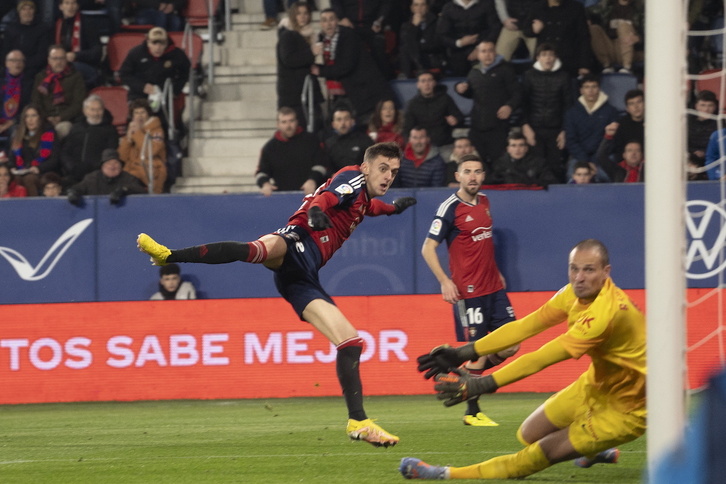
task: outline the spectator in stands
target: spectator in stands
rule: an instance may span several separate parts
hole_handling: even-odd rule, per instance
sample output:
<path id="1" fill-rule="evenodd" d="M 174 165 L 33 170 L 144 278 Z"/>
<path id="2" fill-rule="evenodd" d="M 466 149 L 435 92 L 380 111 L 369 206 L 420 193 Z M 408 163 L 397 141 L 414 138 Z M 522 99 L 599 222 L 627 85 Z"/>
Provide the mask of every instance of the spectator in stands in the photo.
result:
<path id="1" fill-rule="evenodd" d="M 262 148 L 256 175 L 256 181 L 263 195 L 270 196 L 274 190 L 287 191 L 293 191 L 302 190 L 306 195 L 313 193 L 318 186 L 324 181 L 326 173 L 324 153 L 316 136 L 304 130 L 299 125 L 295 111 L 288 107 L 283 107 L 278 110 L 277 117 L 277 130 L 274 135 Z"/>
<path id="2" fill-rule="evenodd" d="M 605 127 L 617 119 L 618 114 L 617 109 L 609 103 L 607 95 L 600 90 L 599 79 L 593 75 L 585 75 L 580 82 L 580 96 L 574 104 L 565 112 L 565 122 L 566 144 L 570 157 L 568 165 L 567 176 L 571 177 L 574 164 L 578 161 L 590 162 L 594 172 L 595 181 L 602 182 L 609 181 L 607 174 L 598 169 L 596 154 L 605 134 Z"/>
<path id="3" fill-rule="evenodd" d="M 525 72 L 523 82 L 524 99 L 522 117 L 522 131 L 532 152 L 545 159 L 550 172 L 561 182 L 565 180 L 564 157 L 565 138 L 564 123 L 565 112 L 572 103 L 571 79 L 568 74 L 561 69 L 561 63 L 552 44 L 542 43 L 536 48 L 536 61 L 532 68 Z"/>
<path id="4" fill-rule="evenodd" d="M 150 181 L 149 172 L 150 172 L 148 156 L 151 153 L 151 178 L 153 185 L 153 193 L 162 194 L 167 177 L 167 154 L 164 131 L 161 120 L 153 115 L 147 99 L 136 99 L 130 103 L 129 107 L 131 118 L 125 135 L 120 138 L 118 149 L 121 160 L 125 163 L 124 170 L 138 178 L 148 188 Z"/>
<path id="5" fill-rule="evenodd" d="M 626 113 L 617 120 L 616 131 L 614 135 L 613 152 L 616 158 L 621 157 L 626 143 L 630 141 L 638 141 L 643 147 L 644 143 L 644 117 L 645 111 L 643 90 L 638 89 L 628 90 L 624 96 L 626 108 Z"/>
<path id="6" fill-rule="evenodd" d="M 707 168 L 706 174 L 709 180 L 726 180 L 726 170 L 723 169 L 724 161 L 723 160 L 724 156 L 721 152 L 720 146 L 726 142 L 724 139 L 726 136 L 726 129 L 722 129 L 712 133 L 709 139 L 706 151 L 706 157 L 705 164 Z"/>
<path id="7" fill-rule="evenodd" d="M 544 159 L 531 152 L 523 134 L 517 132 L 509 135 L 506 153 L 494 161 L 491 177 L 488 181 L 493 184 L 510 184 L 533 185 L 545 187 L 554 183 L 559 183 L 559 179 L 552 174 Z"/>
<path id="8" fill-rule="evenodd" d="M 314 51 L 316 55 L 322 55 L 323 63 L 311 66 L 311 73 L 315 75 L 325 77 L 329 96 L 336 100 L 342 96 L 347 98 L 356 112 L 358 124 L 366 125 L 378 101 L 394 97 L 390 87 L 368 51 L 364 49 L 361 41 L 352 29 L 339 25 L 336 13 L 331 9 L 325 9 L 320 13 L 321 31 L 319 42 Z"/>
<path id="9" fill-rule="evenodd" d="M 38 196 L 40 185 L 40 178 L 42 174 L 59 169 L 57 160 L 58 154 L 55 132 L 52 126 L 42 118 L 39 109 L 30 103 L 23 110 L 20 116 L 20 121 L 11 141 L 11 154 L 12 170 L 16 177 L 17 184 L 25 186 L 28 196 Z"/>
<path id="10" fill-rule="evenodd" d="M 42 175 L 40 179 L 41 193 L 43 197 L 50 198 L 59 197 L 63 195 L 62 182 L 61 177 L 55 172 L 48 172 Z"/>
<path id="11" fill-rule="evenodd" d="M 184 20 L 181 14 L 182 10 L 186 6 L 187 0 L 134 0 L 136 5 L 136 24 L 150 24 L 168 31 L 182 31 L 184 28 Z"/>
<path id="12" fill-rule="evenodd" d="M 505 60 L 510 60 L 522 40 L 526 45 L 530 58 L 534 58 L 537 41 L 535 37 L 525 35 L 523 29 L 528 15 L 536 3 L 540 3 L 542 0 L 497 0 L 495 3 L 497 13 L 502 26 L 496 45 L 496 52 L 504 57 Z"/>
<path id="13" fill-rule="evenodd" d="M 328 174 L 333 174 L 345 166 L 358 165 L 362 163 L 366 149 L 374 144 L 373 140 L 369 136 L 357 129 L 355 119 L 352 111 L 346 103 L 339 103 L 334 109 L 332 121 L 333 134 L 325 139 L 325 149 L 327 154 L 328 168 Z"/>
<path id="14" fill-rule="evenodd" d="M 11 171 L 8 163 L 0 163 L 0 198 L 19 198 L 27 196 L 27 190 L 21 185 L 17 184 Z"/>
<path id="15" fill-rule="evenodd" d="M 642 146 L 640 142 L 636 141 L 631 141 L 626 144 L 623 152 L 621 161 L 614 163 L 608 153 L 608 143 L 613 141 L 604 139 L 598 152 L 598 157 L 600 165 L 607 174 L 610 180 L 615 183 L 628 183 L 641 182 L 645 181 L 644 159 Z"/>
<path id="16" fill-rule="evenodd" d="M 687 177 L 687 181 L 699 181 L 708 180 L 708 176 L 704 168 L 704 162 L 695 155 L 693 153 L 689 153 L 686 163 Z"/>
<path id="17" fill-rule="evenodd" d="M 46 69 L 35 76 L 31 98 L 31 102 L 39 108 L 43 116 L 55 129 L 59 139 L 63 139 L 69 132 L 73 121 L 82 113 L 83 101 L 86 95 L 85 85 L 81 75 L 67 60 L 65 49 L 59 45 L 53 45 L 48 50 L 47 65 Z"/>
<path id="18" fill-rule="evenodd" d="M 180 268 L 178 264 L 170 263 L 159 268 L 159 291 L 155 293 L 151 296 L 150 300 L 191 300 L 196 299 L 196 291 L 192 283 L 188 281 L 183 281 L 180 274 Z"/>
<path id="19" fill-rule="evenodd" d="M 440 155 L 437 147 L 432 144 L 425 128 L 417 126 L 410 130 L 409 140 L 404 150 L 398 175 L 394 183 L 396 187 L 405 188 L 430 187 L 440 187 L 445 185 L 446 167 L 444 160 Z"/>
<path id="20" fill-rule="evenodd" d="M 369 123 L 367 133 L 374 143 L 389 142 L 395 142 L 402 148 L 406 145 L 402 134 L 403 114 L 397 109 L 393 100 L 389 99 L 380 101 L 376 107 Z"/>
<path id="21" fill-rule="evenodd" d="M 403 133 L 405 137 L 415 125 L 425 128 L 433 144 L 439 147 L 443 158 L 447 159 L 452 149 L 453 138 L 452 133 L 454 127 L 464 122 L 464 116 L 454 101 L 448 93 L 446 86 L 438 84 L 435 75 L 430 72 L 421 72 L 418 76 L 417 84 L 418 94 L 408 101 L 405 109 Z"/>
<path id="22" fill-rule="evenodd" d="M 15 50 L 20 50 L 25 57 L 25 72 L 32 77 L 42 70 L 46 64 L 47 49 L 50 44 L 50 38 L 48 26 L 42 23 L 36 16 L 37 11 L 35 2 L 31 0 L 20 0 L 17 5 L 18 19 L 7 25 L 3 36 L 2 47 L 2 54 L 5 58 L 9 52 Z"/>
<path id="23" fill-rule="evenodd" d="M 92 10 L 105 10 L 109 21 L 108 26 L 108 34 L 111 35 L 118 32 L 121 26 L 123 10 L 126 6 L 126 0 L 80 0 L 81 11 Z"/>
<path id="24" fill-rule="evenodd" d="M 500 26 L 499 21 L 493 1 L 465 0 L 454 0 L 443 6 L 437 25 L 437 35 L 446 48 L 447 56 L 447 72 L 456 77 L 466 76 L 470 70 L 473 62 L 477 60 L 476 47 L 483 41 L 495 42 L 499 34 Z"/>
<path id="25" fill-rule="evenodd" d="M 63 46 L 66 51 L 66 58 L 83 77 L 87 90 L 93 89 L 99 82 L 99 67 L 102 56 L 102 45 L 98 31 L 81 14 L 78 0 L 61 0 L 59 6 L 62 16 L 55 22 L 54 43 Z"/>
<path id="26" fill-rule="evenodd" d="M 603 68 L 602 73 L 614 73 L 616 66 L 620 66 L 619 73 L 631 74 L 635 53 L 635 46 L 641 41 L 644 11 L 644 0 L 609 0 L 600 2 L 592 9 L 592 13 L 598 16 L 601 23 L 591 22 L 589 27 L 592 51 Z"/>
<path id="27" fill-rule="evenodd" d="M 263 8 L 266 19 L 260 26 L 260 30 L 269 30 L 278 25 L 277 18 L 279 11 L 279 0 L 263 0 Z M 286 4 L 288 9 L 295 3 L 295 0 L 287 0 Z M 307 2 L 303 0 L 304 2 L 310 4 L 311 10 L 314 9 L 314 1 Z"/>
<path id="28" fill-rule="evenodd" d="M 134 47 L 130 50 L 119 71 L 121 82 L 129 88 L 128 98 L 130 101 L 140 98 L 148 98 L 153 111 L 158 112 L 162 89 L 167 79 L 171 80 L 174 96 L 179 97 L 185 84 L 188 80 L 191 63 L 183 50 L 175 46 L 173 42 L 168 36 L 166 30 L 160 27 L 155 27 L 149 31 L 143 43 Z"/>
<path id="29" fill-rule="evenodd" d="M 104 102 L 97 94 L 91 94 L 83 101 L 83 119 L 73 124 L 69 134 L 63 141 L 60 155 L 61 171 L 65 187 L 78 183 L 88 174 L 98 169 L 102 153 L 106 149 L 116 150 L 119 145 L 118 133 L 111 123 L 110 115 L 105 115 Z"/>
<path id="30" fill-rule="evenodd" d="M 589 30 L 585 10 L 582 4 L 575 0 L 544 0 L 532 6 L 522 30 L 526 36 L 536 36 L 538 45 L 544 43 L 553 44 L 563 65 L 563 69 L 573 78 L 590 73 L 592 61 Z"/>
<path id="31" fill-rule="evenodd" d="M 706 151 L 711 134 L 718 129 L 717 122 L 714 116 L 718 108 L 718 100 L 716 96 L 712 91 L 705 90 L 698 93 L 693 107 L 698 114 L 688 114 L 688 152 L 695 166 L 702 167 L 705 161 Z"/>
<path id="32" fill-rule="evenodd" d="M 407 78 L 413 78 L 424 72 L 434 70 L 441 72 L 444 68 L 445 54 L 443 46 L 437 37 L 436 33 L 438 17 L 434 13 L 430 12 L 427 0 L 411 0 L 411 18 L 402 24 L 400 30 L 399 57 L 400 77 Z"/>
<path id="33" fill-rule="evenodd" d="M 572 176 L 568 182 L 570 184 L 590 184 L 592 180 L 594 174 L 591 166 L 589 162 L 579 161 L 574 165 L 573 173 Z"/>
<path id="34" fill-rule="evenodd" d="M 370 52 L 374 61 L 385 78 L 389 80 L 393 78 L 393 70 L 388 60 L 385 49 L 385 39 L 383 33 L 383 27 L 389 24 L 391 5 L 395 3 L 388 0 L 330 0 L 331 9 L 335 12 L 341 26 L 353 28 Z"/>
<path id="35" fill-rule="evenodd" d="M 5 56 L 5 67 L 0 73 L 0 152 L 4 152 L 4 155 L 0 154 L 0 158 L 7 158 L 9 153 L 9 142 L 19 118 L 21 112 L 30 99 L 32 88 L 33 78 L 25 73 L 24 56 L 20 50 L 12 50 Z"/>
<path id="36" fill-rule="evenodd" d="M 108 148 L 103 151 L 100 158 L 100 168 L 85 175 L 82 181 L 72 186 L 68 191 L 68 200 L 72 205 L 81 206 L 84 195 L 108 195 L 110 203 L 114 205 L 119 205 L 128 194 L 144 194 L 146 190 L 140 180 L 123 170 L 123 164 L 116 149 Z"/>
<path id="37" fill-rule="evenodd" d="M 302 96 L 306 80 L 310 73 L 310 68 L 315 62 L 315 55 L 312 50 L 312 46 L 316 40 L 315 34 L 311 21 L 311 6 L 304 1 L 297 1 L 290 6 L 287 18 L 280 22 L 276 52 L 277 60 L 277 87 L 278 109 L 284 106 L 293 108 L 303 125 L 307 124 L 306 112 L 303 107 Z M 313 111 L 314 119 L 318 122 L 322 122 L 322 115 L 319 103 L 323 101 L 318 79 L 310 76 L 313 98 Z M 320 127 L 313 124 L 315 130 Z"/>
<path id="38" fill-rule="evenodd" d="M 455 89 L 461 95 L 474 100 L 471 116 L 471 129 L 469 135 L 478 152 L 488 164 L 488 173 L 492 162 L 504 153 L 509 127 L 509 120 L 512 112 L 520 106 L 522 99 L 522 90 L 513 68 L 502 56 L 496 54 L 494 41 L 487 40 L 479 43 L 476 50 L 478 62 L 469 72 L 466 81 L 456 84 Z"/>
<path id="39" fill-rule="evenodd" d="M 456 182 L 455 174 L 457 171 L 461 158 L 466 155 L 472 154 L 480 158 L 480 156 L 474 147 L 470 139 L 465 136 L 455 138 L 453 145 L 453 149 L 446 163 L 446 183 L 448 187 L 453 188 L 461 186 L 457 180 Z"/>

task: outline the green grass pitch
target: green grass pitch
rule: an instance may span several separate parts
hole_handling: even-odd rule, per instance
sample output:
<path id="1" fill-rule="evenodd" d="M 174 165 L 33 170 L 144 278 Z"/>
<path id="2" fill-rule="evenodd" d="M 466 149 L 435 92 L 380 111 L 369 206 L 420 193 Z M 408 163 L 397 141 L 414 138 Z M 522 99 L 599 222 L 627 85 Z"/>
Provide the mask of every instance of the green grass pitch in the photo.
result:
<path id="1" fill-rule="evenodd" d="M 462 406 L 446 409 L 432 396 L 366 397 L 366 411 L 387 430 L 400 436 L 402 441 L 393 448 L 375 448 L 364 442 L 351 442 L 344 432 L 346 420 L 345 406 L 341 398 L 305 398 L 216 401 L 172 401 L 117 403 L 80 403 L 0 406 L 0 482 L 5 483 L 299 483 L 406 483 L 397 470 L 400 458 L 413 455 L 433 464 L 467 465 L 521 449 L 514 433 L 523 419 L 546 399 L 546 394 L 496 394 L 482 398 L 482 408 L 491 418 L 500 423 L 499 427 L 466 427 L 461 422 Z M 559 464 L 524 480 L 533 483 L 633 484 L 641 482 L 642 471 L 646 464 L 645 437 L 621 447 L 620 463 L 613 465 L 600 464 L 588 469 L 577 468 L 570 462 Z"/>

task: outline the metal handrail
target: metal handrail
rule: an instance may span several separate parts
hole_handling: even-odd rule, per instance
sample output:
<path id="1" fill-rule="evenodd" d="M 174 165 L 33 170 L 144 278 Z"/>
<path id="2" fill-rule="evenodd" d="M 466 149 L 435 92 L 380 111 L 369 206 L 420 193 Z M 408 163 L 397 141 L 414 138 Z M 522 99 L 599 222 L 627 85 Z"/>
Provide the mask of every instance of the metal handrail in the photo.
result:
<path id="1" fill-rule="evenodd" d="M 146 131 L 144 138 L 141 151 L 141 162 L 143 167 L 145 160 L 147 163 L 148 187 L 148 194 L 154 194 L 153 187 L 154 182 L 153 165 L 153 150 L 151 138 L 150 134 Z"/>

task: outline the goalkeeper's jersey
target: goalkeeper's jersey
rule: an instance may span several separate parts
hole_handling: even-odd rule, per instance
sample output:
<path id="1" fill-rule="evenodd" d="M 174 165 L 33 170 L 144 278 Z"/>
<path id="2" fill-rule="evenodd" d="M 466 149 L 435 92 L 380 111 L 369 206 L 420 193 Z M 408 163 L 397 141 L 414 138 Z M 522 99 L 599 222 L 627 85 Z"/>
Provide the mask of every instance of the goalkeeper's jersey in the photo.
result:
<path id="1" fill-rule="evenodd" d="M 646 347 L 646 332 L 644 316 L 623 291 L 608 278 L 595 300 L 588 304 L 581 304 L 569 283 L 564 287 L 530 317 L 536 317 L 546 326 L 553 326 L 567 317 L 568 330 L 556 339 L 574 359 L 578 359 L 585 354 L 591 356 L 592 362 L 586 373 L 589 382 L 601 395 L 606 395 L 610 404 L 624 412 L 645 406 Z"/>

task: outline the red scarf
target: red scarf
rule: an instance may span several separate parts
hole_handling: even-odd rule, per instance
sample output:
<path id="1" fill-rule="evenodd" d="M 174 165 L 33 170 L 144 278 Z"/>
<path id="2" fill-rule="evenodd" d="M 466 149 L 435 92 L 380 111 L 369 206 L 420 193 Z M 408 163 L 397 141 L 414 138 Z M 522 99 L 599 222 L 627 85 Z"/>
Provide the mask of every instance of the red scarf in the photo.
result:
<path id="1" fill-rule="evenodd" d="M 427 156 L 430 150 L 430 146 L 427 147 L 425 151 L 421 156 L 422 157 L 417 157 L 414 153 L 410 143 L 408 143 L 405 148 L 404 153 L 404 157 L 409 160 L 411 160 L 414 164 L 415 168 L 420 167 L 426 159 Z"/>
<path id="2" fill-rule="evenodd" d="M 623 182 L 628 183 L 635 183 L 641 181 L 641 175 L 643 164 L 642 164 L 637 167 L 632 167 L 628 165 L 625 161 L 621 161 L 618 165 L 626 171 L 626 175 Z"/>
<path id="3" fill-rule="evenodd" d="M 54 106 L 65 102 L 63 87 L 60 81 L 71 73 L 70 65 L 67 65 L 65 69 L 58 73 L 53 72 L 50 66 L 47 66 L 45 72 L 46 76 L 38 87 L 38 91 L 45 95 L 47 95 L 52 92 L 52 102 Z"/>
<path id="4" fill-rule="evenodd" d="M 81 49 L 80 32 L 81 34 L 81 16 L 79 11 L 75 16 L 73 20 L 71 39 L 70 52 L 79 52 Z M 55 43 L 58 44 L 64 45 L 62 37 L 62 30 L 65 20 L 61 18 L 56 21 L 55 38 Z"/>
<path id="5" fill-rule="evenodd" d="M 337 29 L 335 33 L 331 38 L 323 36 L 323 60 L 325 65 L 331 65 L 335 64 L 335 53 L 339 36 L 339 32 Z M 326 86 L 330 95 L 333 96 L 341 96 L 346 94 L 342 84 L 338 80 L 326 79 Z"/>

